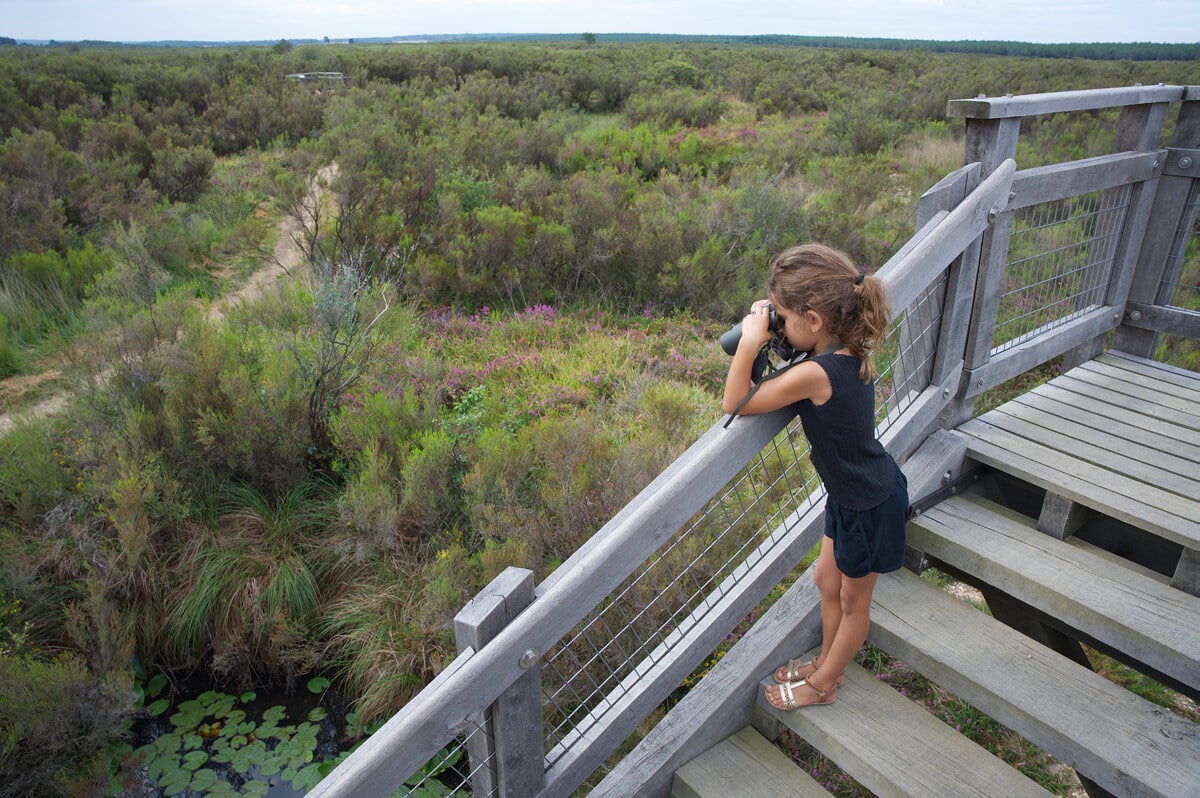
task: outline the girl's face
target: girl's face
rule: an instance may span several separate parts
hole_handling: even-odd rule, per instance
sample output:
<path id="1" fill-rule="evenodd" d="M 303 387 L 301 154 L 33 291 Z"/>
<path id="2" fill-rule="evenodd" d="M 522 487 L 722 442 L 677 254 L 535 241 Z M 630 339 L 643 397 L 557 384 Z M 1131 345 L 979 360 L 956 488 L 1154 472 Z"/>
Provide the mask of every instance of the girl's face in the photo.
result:
<path id="1" fill-rule="evenodd" d="M 818 329 L 814 329 L 814 325 L 819 328 L 819 319 L 814 311 L 797 312 L 785 307 L 772 296 L 771 300 L 777 317 L 781 325 L 785 338 L 795 349 L 803 351 L 809 351 L 815 348 L 818 342 Z"/>

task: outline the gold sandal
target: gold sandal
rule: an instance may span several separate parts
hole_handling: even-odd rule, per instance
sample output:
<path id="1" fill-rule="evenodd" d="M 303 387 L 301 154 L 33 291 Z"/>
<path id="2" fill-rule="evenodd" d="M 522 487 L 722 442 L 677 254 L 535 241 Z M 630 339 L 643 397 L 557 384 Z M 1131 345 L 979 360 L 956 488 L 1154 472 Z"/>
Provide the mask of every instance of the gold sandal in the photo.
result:
<path id="1" fill-rule="evenodd" d="M 776 669 L 773 675 L 774 680 L 778 684 L 789 682 L 799 682 L 808 678 L 820 668 L 816 657 L 803 662 L 793 659 L 788 661 L 787 665 Z M 844 681 L 844 676 L 839 676 L 834 689 L 840 688 Z"/>
<path id="2" fill-rule="evenodd" d="M 767 701 L 774 707 L 781 710 L 793 710 L 804 706 L 827 705 L 834 703 L 836 699 L 837 686 L 824 692 L 820 690 L 806 680 L 795 682 L 784 682 L 778 685 L 779 691 L 779 702 L 773 701 L 770 693 L 766 693 Z M 798 701 L 794 690 L 800 687 L 806 687 L 817 697 L 813 700 L 802 702 Z"/>

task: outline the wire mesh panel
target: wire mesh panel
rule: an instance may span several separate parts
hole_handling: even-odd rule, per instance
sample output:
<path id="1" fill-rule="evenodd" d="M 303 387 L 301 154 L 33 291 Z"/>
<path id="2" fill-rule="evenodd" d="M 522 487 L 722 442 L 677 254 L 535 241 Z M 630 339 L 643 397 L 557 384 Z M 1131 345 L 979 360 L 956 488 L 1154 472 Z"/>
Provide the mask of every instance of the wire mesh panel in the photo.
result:
<path id="1" fill-rule="evenodd" d="M 898 313 L 878 351 L 876 364 L 879 374 L 877 381 L 877 431 L 882 434 L 892 427 L 926 387 L 930 384 L 940 332 L 947 285 L 947 274 L 943 272 L 941 278 L 936 281 L 907 308 Z"/>
<path id="2" fill-rule="evenodd" d="M 579 740 L 602 717 L 605 709 L 618 699 L 621 682 L 637 670 L 648 668 L 668 654 L 672 643 L 702 622 L 705 610 L 720 597 L 714 591 L 801 505 L 819 500 L 820 485 L 807 459 L 808 446 L 795 422 L 782 433 L 681 532 L 650 559 L 543 659 L 544 708 L 547 751 L 566 751 L 565 739 Z"/>
<path id="3" fill-rule="evenodd" d="M 1200 180 L 1195 180 L 1173 240 L 1168 263 L 1160 289 L 1160 303 L 1186 310 L 1200 311 L 1200 234 Z"/>
<path id="4" fill-rule="evenodd" d="M 1015 212 L 993 344 L 993 354 L 1013 348 L 1042 333 L 1064 324 L 1085 312 L 1104 304 L 1119 239 L 1133 189 L 1125 186 L 1026 207 Z"/>
<path id="5" fill-rule="evenodd" d="M 468 731 L 434 756 L 398 790 L 392 795 L 417 797 L 430 796 L 467 796 L 499 798 L 500 792 L 493 777 L 495 770 L 494 756 L 480 757 L 479 751 L 493 749 L 488 740 L 489 734 L 482 724 L 473 724 Z M 468 757 L 468 749 L 475 753 Z"/>

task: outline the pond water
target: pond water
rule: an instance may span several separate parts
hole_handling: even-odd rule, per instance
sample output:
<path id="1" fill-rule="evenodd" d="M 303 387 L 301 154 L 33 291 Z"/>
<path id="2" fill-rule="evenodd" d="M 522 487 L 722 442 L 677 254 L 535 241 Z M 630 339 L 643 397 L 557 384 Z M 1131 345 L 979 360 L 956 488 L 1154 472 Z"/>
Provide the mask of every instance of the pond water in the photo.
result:
<path id="1" fill-rule="evenodd" d="M 290 694 L 279 691 L 252 691 L 237 695 L 208 690 L 178 690 L 173 697 L 161 696 L 168 680 L 160 676 L 150 680 L 144 688 L 143 704 L 148 716 L 135 724 L 133 748 L 141 757 L 141 795 L 166 798 L 170 796 L 259 796 L 263 798 L 292 798 L 306 794 L 331 768 L 339 755 L 353 746 L 358 735 L 357 720 L 329 688 L 327 679 L 314 678 Z"/>

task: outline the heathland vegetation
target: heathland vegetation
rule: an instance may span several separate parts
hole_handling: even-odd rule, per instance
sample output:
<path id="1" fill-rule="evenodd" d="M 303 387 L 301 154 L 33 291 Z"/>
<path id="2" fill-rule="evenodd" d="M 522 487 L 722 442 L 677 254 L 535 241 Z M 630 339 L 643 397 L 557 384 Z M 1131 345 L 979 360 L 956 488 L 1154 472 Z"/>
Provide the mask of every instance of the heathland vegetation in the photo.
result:
<path id="1" fill-rule="evenodd" d="M 867 268 L 880 264 L 912 233 L 916 197 L 962 159 L 961 127 L 942 118 L 948 98 L 1155 83 L 1200 83 L 1200 62 L 1057 59 L 722 44 L 523 43 L 179 49 L 4 48 L 0 53 L 0 409 L 18 420 L 0 442 L 0 795 L 54 794 L 109 781 L 113 743 L 149 674 L 196 675 L 238 690 L 327 676 L 367 720 L 394 711 L 453 655 L 452 615 L 497 572 L 514 563 L 544 576 L 716 419 L 724 359 L 714 340 L 760 290 L 766 258 L 789 243 L 820 238 L 846 249 Z M 1116 116 L 1104 112 L 1033 120 L 1019 155 L 1022 167 L 1105 152 Z M 267 261 L 288 218 L 304 263 L 275 291 L 210 312 Z M 20 412 L 53 395 L 69 394 L 64 412 L 47 415 Z M 311 72 L 341 72 L 339 82 L 294 77 Z"/>

